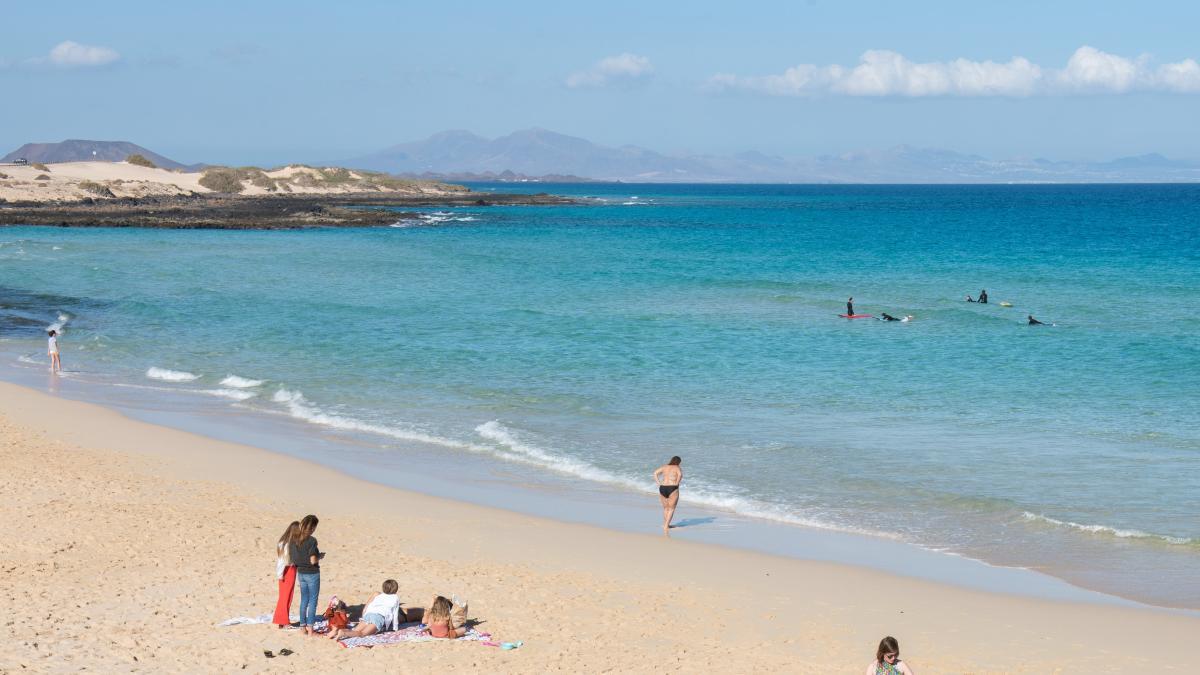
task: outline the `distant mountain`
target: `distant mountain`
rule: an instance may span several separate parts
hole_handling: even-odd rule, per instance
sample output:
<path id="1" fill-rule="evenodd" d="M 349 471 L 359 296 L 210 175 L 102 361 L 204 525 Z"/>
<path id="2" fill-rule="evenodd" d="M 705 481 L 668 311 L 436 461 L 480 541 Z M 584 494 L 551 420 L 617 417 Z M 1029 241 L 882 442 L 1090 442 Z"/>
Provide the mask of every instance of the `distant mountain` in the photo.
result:
<path id="1" fill-rule="evenodd" d="M 706 173 L 702 176 L 693 175 L 698 171 L 707 172 L 706 164 L 686 158 L 674 158 L 633 146 L 614 148 L 597 145 L 585 139 L 565 135 L 542 129 L 529 129 L 491 140 L 463 131 L 449 131 L 436 134 L 425 140 L 397 145 L 367 156 L 336 162 L 343 166 L 396 173 L 500 173 L 506 171 L 533 176 L 552 174 L 572 174 L 595 179 L 692 180 L 713 178 Z"/>
<path id="2" fill-rule="evenodd" d="M 170 169 L 182 169 L 193 168 L 160 155 L 138 145 L 124 141 L 99 141 L 71 139 L 56 143 L 28 143 L 1 158 L 1 162 L 10 162 L 18 158 L 26 158 L 29 162 L 52 163 L 86 161 L 123 161 L 132 154 L 140 154 L 155 163 L 158 167 Z"/>
<path id="3" fill-rule="evenodd" d="M 468 182 L 503 182 L 525 183 L 529 182 L 550 183 L 575 183 L 598 182 L 597 179 L 588 178 L 569 174 L 547 174 L 536 176 L 532 176 L 506 170 L 499 173 L 489 171 L 481 173 L 464 172 L 446 173 L 425 172 L 420 174 L 399 174 L 400 176 L 426 180 L 455 183 Z"/>
<path id="4" fill-rule="evenodd" d="M 446 131 L 424 140 L 401 144 L 361 157 L 336 163 L 345 166 L 393 173 L 447 177 L 469 175 L 500 175 L 507 171 L 527 179 L 553 180 L 550 176 L 579 176 L 594 180 L 616 180 L 637 182 L 881 183 L 961 183 L 1200 182 L 1200 162 L 1172 160 L 1155 153 L 1103 162 L 1067 162 L 1042 159 L 996 159 L 944 150 L 905 146 L 804 159 L 791 159 L 759 152 L 745 152 L 728 156 L 696 155 L 673 156 L 634 146 L 609 147 L 543 129 L 528 129 L 490 140 L 465 131 Z"/>

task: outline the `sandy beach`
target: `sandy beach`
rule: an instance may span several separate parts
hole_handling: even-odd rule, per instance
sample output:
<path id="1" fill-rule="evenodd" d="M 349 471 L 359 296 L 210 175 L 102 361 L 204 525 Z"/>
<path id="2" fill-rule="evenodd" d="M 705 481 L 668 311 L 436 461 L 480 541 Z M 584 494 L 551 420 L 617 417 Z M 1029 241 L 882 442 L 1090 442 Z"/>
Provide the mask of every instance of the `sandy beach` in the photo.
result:
<path id="1" fill-rule="evenodd" d="M 899 637 L 904 657 L 920 673 L 1183 672 L 1200 619 L 1157 610 L 1046 601 L 973 591 L 853 567 L 781 558 L 658 537 L 621 533 L 462 504 L 367 483 L 303 461 L 127 419 L 114 411 L 4 383 L 0 388 L 0 444 L 6 476 L 0 495 L 8 523 L 0 601 L 12 642 L 0 655 L 1 672 L 98 671 L 102 672 L 369 671 L 384 669 L 510 672 L 861 672 L 884 634 Z M 322 570 L 322 603 L 333 593 L 355 604 L 366 601 L 385 577 L 399 580 L 401 599 L 415 605 L 437 592 L 469 598 L 472 617 L 498 640 L 525 642 L 519 650 L 505 651 L 470 642 L 409 644 L 352 650 L 267 625 L 215 626 L 225 618 L 265 614 L 275 602 L 272 544 L 285 524 L 309 511 L 322 517 L 318 538 L 328 554 Z M 296 654 L 267 660 L 262 652 L 286 647 Z M 647 518 L 657 518 L 653 501 L 648 500 Z"/>

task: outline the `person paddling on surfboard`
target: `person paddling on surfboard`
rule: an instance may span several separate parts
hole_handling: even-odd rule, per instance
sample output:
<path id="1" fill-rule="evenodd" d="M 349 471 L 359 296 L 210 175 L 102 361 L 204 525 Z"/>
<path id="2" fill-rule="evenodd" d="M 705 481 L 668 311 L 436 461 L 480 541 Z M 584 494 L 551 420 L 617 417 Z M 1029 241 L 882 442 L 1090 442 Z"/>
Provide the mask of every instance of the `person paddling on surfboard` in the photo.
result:
<path id="1" fill-rule="evenodd" d="M 851 318 L 855 314 L 853 306 L 853 297 L 849 297 L 846 305 L 847 309 L 846 316 Z"/>
<path id="2" fill-rule="evenodd" d="M 1028 315 L 1028 325 L 1046 325 L 1045 323 L 1035 319 L 1032 315 Z"/>

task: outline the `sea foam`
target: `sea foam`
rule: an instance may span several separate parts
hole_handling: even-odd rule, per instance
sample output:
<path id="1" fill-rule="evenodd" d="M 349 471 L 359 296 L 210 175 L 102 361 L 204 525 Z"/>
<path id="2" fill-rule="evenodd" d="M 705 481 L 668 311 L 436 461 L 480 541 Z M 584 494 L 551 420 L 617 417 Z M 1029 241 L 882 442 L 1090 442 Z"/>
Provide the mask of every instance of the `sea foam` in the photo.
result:
<path id="1" fill-rule="evenodd" d="M 246 378 L 231 374 L 221 380 L 220 384 L 225 387 L 230 387 L 238 389 L 254 388 L 262 385 L 265 381 Z"/>
<path id="2" fill-rule="evenodd" d="M 475 428 L 477 433 L 482 437 L 506 448 L 508 452 L 494 454 L 507 459 L 513 459 L 571 476 L 641 492 L 648 491 L 652 486 L 646 481 L 611 473 L 580 460 L 563 456 L 520 440 L 515 433 L 494 419 Z M 899 539 L 895 534 L 839 525 L 804 515 L 780 506 L 731 494 L 723 488 L 689 483 L 681 494 L 681 501 L 720 509 L 748 517 L 819 529 L 872 535 L 892 539 Z"/>
<path id="3" fill-rule="evenodd" d="M 1128 529 L 1116 528 L 1104 525 L 1095 525 L 1083 524 L 1055 519 L 1047 516 L 1026 511 L 1021 515 L 1025 521 L 1036 522 L 1093 534 L 1107 535 L 1119 538 L 1159 540 L 1174 545 L 1188 545 L 1196 543 L 1194 539 L 1151 533 L 1134 529 Z"/>
<path id="4" fill-rule="evenodd" d="M 177 371 L 155 367 L 151 367 L 146 372 L 146 377 L 157 380 L 171 382 L 189 382 L 197 379 L 201 376 L 195 374 L 183 371 Z"/>

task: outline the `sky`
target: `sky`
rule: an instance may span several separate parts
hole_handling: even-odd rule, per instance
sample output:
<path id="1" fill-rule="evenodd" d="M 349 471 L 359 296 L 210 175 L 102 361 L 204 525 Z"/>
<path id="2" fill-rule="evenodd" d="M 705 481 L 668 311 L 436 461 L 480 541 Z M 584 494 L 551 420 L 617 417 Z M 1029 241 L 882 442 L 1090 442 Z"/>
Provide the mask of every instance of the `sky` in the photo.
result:
<path id="1" fill-rule="evenodd" d="M 668 153 L 728 154 L 753 150 L 792 158 L 910 145 L 946 149 L 998 158 L 1039 157 L 1062 160 L 1101 160 L 1153 152 L 1180 159 L 1200 159 L 1200 2 L 931 2 L 798 0 L 786 2 L 472 2 L 226 2 L 0 1 L 6 29 L 0 45 L 0 155 L 23 144 L 76 138 L 131 141 L 179 161 L 262 165 L 343 160 L 449 129 L 465 129 L 490 138 L 536 126 L 610 145 L 633 144 Z"/>

